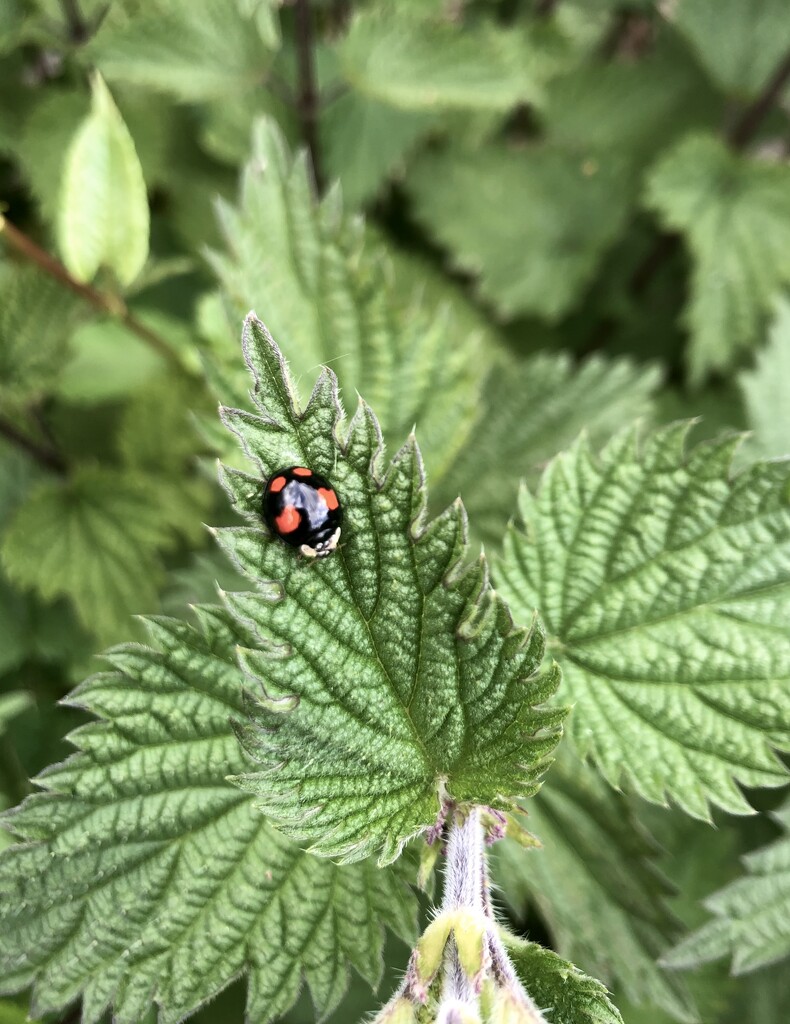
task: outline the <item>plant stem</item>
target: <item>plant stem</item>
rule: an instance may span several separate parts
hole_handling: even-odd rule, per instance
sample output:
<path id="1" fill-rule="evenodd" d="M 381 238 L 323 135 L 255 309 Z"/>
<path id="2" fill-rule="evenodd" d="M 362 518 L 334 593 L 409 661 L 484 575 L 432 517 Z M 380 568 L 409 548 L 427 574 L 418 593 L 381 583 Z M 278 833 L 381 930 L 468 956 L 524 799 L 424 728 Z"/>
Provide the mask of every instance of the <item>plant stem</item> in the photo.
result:
<path id="1" fill-rule="evenodd" d="M 165 340 L 136 318 L 128 309 L 122 298 L 108 295 L 76 280 L 58 260 L 40 247 L 31 239 L 0 214 L 0 233 L 14 250 L 96 309 L 114 317 L 182 374 L 187 373 L 178 356 Z"/>
<path id="2" fill-rule="evenodd" d="M 463 908 L 484 910 L 487 899 L 483 897 L 487 890 L 488 882 L 483 833 L 479 809 L 472 807 L 462 824 L 451 820 L 447 844 L 442 911 L 451 911 Z"/>
<path id="3" fill-rule="evenodd" d="M 765 88 L 758 98 L 752 104 L 746 108 L 727 134 L 727 141 L 737 150 L 742 149 L 752 141 L 763 121 L 783 92 L 786 85 L 790 79 L 790 52 L 788 52 L 766 84 Z"/>
<path id="4" fill-rule="evenodd" d="M 89 28 L 87 23 L 83 17 L 80 9 L 78 0 L 61 0 L 61 4 L 68 29 L 69 38 L 73 43 L 78 44 L 84 43 L 89 37 Z"/>
<path id="5" fill-rule="evenodd" d="M 61 475 L 65 475 L 67 471 L 67 465 L 63 456 L 55 448 L 50 448 L 35 441 L 19 430 L 15 424 L 0 416 L 0 435 L 27 453 L 40 464 L 49 470 Z"/>
<path id="6" fill-rule="evenodd" d="M 790 80 L 790 52 L 788 52 L 766 84 L 759 97 L 743 111 L 725 135 L 726 142 L 736 151 L 742 151 L 755 137 L 764 119 L 768 114 Z M 632 297 L 639 298 L 651 283 L 665 263 L 676 251 L 680 241 L 678 234 L 662 234 L 656 237 L 651 247 L 629 277 L 628 290 Z M 608 340 L 615 326 L 612 321 L 604 321 L 596 330 L 585 346 L 584 351 L 591 351 L 599 347 Z"/>
<path id="7" fill-rule="evenodd" d="M 451 821 L 447 843 L 442 912 L 451 912 L 462 909 L 484 911 L 487 900 L 488 879 L 484 839 L 479 810 L 472 807 L 462 824 Z M 454 939 L 450 938 L 445 953 L 445 968 L 443 990 L 443 1000 L 474 1006 L 476 995 L 472 981 L 462 968 Z"/>
<path id="8" fill-rule="evenodd" d="M 294 0 L 295 18 L 295 35 L 298 77 L 297 109 L 301 123 L 302 133 L 311 161 L 314 188 L 317 196 L 323 194 L 324 184 L 321 164 L 318 134 L 318 116 L 319 100 L 315 74 L 312 12 L 309 0 Z"/>

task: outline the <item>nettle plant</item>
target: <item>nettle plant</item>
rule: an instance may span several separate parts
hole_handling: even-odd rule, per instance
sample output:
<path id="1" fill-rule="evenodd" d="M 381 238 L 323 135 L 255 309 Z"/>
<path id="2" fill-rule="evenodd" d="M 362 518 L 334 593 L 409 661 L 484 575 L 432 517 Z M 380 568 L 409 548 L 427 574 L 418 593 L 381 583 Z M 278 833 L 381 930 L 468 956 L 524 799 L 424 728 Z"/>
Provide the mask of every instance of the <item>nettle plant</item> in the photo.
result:
<path id="1" fill-rule="evenodd" d="M 0 1024 L 22 1024 L 28 1010 L 50 1023 L 214 1024 L 266 1022 L 357 1024 L 514 1024 L 787 1024 L 790 936 L 790 805 L 779 789 L 790 780 L 790 462 L 753 460 L 790 451 L 790 167 L 787 160 L 788 0 L 366 0 L 362 3 L 248 0 L 0 0 L 0 809 L 0 886 L 0 995 Z M 290 477 L 322 490 L 310 512 L 329 532 L 292 531 Z"/>
<path id="2" fill-rule="evenodd" d="M 332 370 L 324 368 L 303 411 L 283 356 L 257 317 L 248 315 L 243 340 L 256 411 L 221 410 L 248 458 L 248 470 L 223 468 L 222 484 L 247 525 L 218 528 L 216 538 L 248 582 L 248 590 L 220 593 L 221 603 L 195 607 L 195 625 L 164 616 L 147 619 L 150 643 L 117 646 L 106 655 L 110 668 L 81 684 L 69 700 L 96 717 L 70 736 L 78 752 L 42 774 L 37 792 L 4 819 L 17 841 L 0 858 L 0 967 L 5 991 L 33 986 L 33 1014 L 56 1012 L 81 997 L 84 1024 L 100 1021 L 110 1005 L 119 1024 L 141 1022 L 155 1003 L 162 1024 L 182 1020 L 243 973 L 248 978 L 247 1019 L 273 1022 L 290 1008 L 306 978 L 319 1018 L 339 1003 L 352 967 L 374 986 L 380 977 L 385 926 L 413 947 L 396 990 L 374 1019 L 381 1024 L 612 1024 L 622 1020 L 605 987 L 550 950 L 512 934 L 495 911 L 489 858 L 505 898 L 515 902 L 519 888 L 552 884 L 523 817 L 534 808 L 536 824 L 578 830 L 579 849 L 623 825 L 625 804 L 606 818 L 600 780 L 579 756 L 588 754 L 604 779 L 704 818 L 711 802 L 739 814 L 749 809 L 737 785 L 777 786 L 787 777 L 773 749 L 790 749 L 789 642 L 782 628 L 789 602 L 790 464 L 761 462 L 732 476 L 733 438 L 686 447 L 687 423 L 645 435 L 626 429 L 595 456 L 583 439 L 549 464 L 537 489 L 521 491 L 518 516 L 493 567 L 470 552 L 461 500 L 432 516 L 419 448 L 413 435 L 393 457 L 386 455 L 376 414 L 362 399 L 348 418 Z M 305 466 L 330 481 L 343 510 L 341 541 L 325 558 L 307 558 L 266 528 L 262 514 L 264 487 L 278 469 Z M 786 842 L 752 861 L 754 873 L 712 903 L 717 919 L 686 939 L 668 958 L 679 966 L 733 951 L 741 965 L 766 962 L 782 940 L 745 922 L 762 911 L 761 871 L 770 876 L 787 857 Z M 631 943 L 632 980 L 622 969 L 624 987 L 644 985 L 679 1021 L 696 1019 L 683 984 L 667 979 L 646 955 L 661 929 L 656 900 L 630 881 L 625 914 L 600 914 L 600 945 Z M 414 881 L 431 892 L 438 863 L 444 894 L 419 937 Z M 557 748 L 565 721 L 567 736 L 540 800 L 532 800 Z M 557 862 L 555 884 L 576 884 Z M 575 788 L 578 811 L 568 816 L 566 795 Z M 644 852 L 634 832 L 632 855 Z"/>

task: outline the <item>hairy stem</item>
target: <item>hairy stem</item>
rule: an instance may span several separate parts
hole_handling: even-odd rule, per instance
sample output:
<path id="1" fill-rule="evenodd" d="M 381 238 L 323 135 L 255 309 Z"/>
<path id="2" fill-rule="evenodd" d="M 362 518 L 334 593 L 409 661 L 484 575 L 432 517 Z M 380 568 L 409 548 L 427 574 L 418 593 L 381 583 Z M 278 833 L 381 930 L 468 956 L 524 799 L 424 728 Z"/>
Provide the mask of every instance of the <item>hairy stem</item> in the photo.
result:
<path id="1" fill-rule="evenodd" d="M 187 372 L 176 353 L 164 339 L 145 325 L 134 316 L 120 297 L 107 295 L 90 286 L 77 281 L 57 259 L 41 248 L 31 239 L 0 214 L 0 234 L 14 250 L 96 309 L 116 318 L 129 330 L 155 351 L 180 373 Z"/>
<path id="2" fill-rule="evenodd" d="M 444 880 L 444 890 L 441 911 L 450 913 L 457 910 L 466 909 L 483 912 L 487 903 L 488 876 L 483 832 L 478 808 L 473 808 L 461 824 L 452 821 L 449 832 Z M 472 981 L 461 966 L 455 941 L 452 937 L 446 947 L 444 962 L 445 968 L 443 990 L 444 1001 L 475 1006 L 477 994 Z"/>
<path id="3" fill-rule="evenodd" d="M 295 35 L 298 77 L 297 109 L 301 123 L 302 135 L 310 157 L 314 187 L 317 195 L 322 195 L 324 187 L 318 136 L 318 119 L 319 99 L 315 76 L 313 22 L 310 0 L 295 0 Z"/>

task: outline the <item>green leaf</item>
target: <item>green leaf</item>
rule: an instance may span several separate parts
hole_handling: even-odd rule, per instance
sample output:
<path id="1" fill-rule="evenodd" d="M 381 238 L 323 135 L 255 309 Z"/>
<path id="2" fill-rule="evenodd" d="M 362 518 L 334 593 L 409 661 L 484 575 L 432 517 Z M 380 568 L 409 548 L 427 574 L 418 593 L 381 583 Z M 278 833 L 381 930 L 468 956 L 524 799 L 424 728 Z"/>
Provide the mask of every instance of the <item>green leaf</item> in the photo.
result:
<path id="1" fill-rule="evenodd" d="M 517 361 L 512 359 L 493 370 L 485 384 L 477 420 L 469 438 L 440 482 L 435 498 L 437 508 L 460 494 L 469 513 L 472 530 L 494 549 L 499 546 L 516 502 L 520 479 L 535 482 L 541 467 L 585 429 L 594 443 L 606 441 L 626 422 L 652 412 L 651 394 L 660 379 L 657 370 L 639 369 L 627 360 L 609 360 L 595 355 L 575 368 L 567 356 L 557 353 L 541 353 Z"/>
<path id="2" fill-rule="evenodd" d="M 747 874 L 706 899 L 705 906 L 715 917 L 683 941 L 664 959 L 668 966 L 679 968 L 695 967 L 703 963 L 731 956 L 733 973 L 742 974 L 778 961 L 790 955 L 790 836 L 786 835 L 768 846 L 744 857 Z M 775 814 L 776 819 L 786 832 L 790 832 L 790 801 Z"/>
<path id="3" fill-rule="evenodd" d="M 58 214 L 59 194 L 67 151 L 78 128 L 88 114 L 89 106 L 88 97 L 83 91 L 45 91 L 25 119 L 15 147 L 32 191 L 46 220 L 55 223 Z"/>
<path id="4" fill-rule="evenodd" d="M 161 356 L 134 335 L 116 319 L 109 317 L 82 324 L 70 337 L 69 356 L 58 378 L 56 390 L 60 397 L 75 403 L 90 404 L 123 398 L 145 385 L 163 365 Z"/>
<path id="5" fill-rule="evenodd" d="M 522 983 L 538 1006 L 549 1009 L 552 1024 L 622 1024 L 622 1016 L 610 1000 L 605 987 L 601 983 L 585 974 L 553 952 L 535 943 L 525 941 L 505 933 L 503 937 L 511 960 Z"/>
<path id="6" fill-rule="evenodd" d="M 16 691 L 0 694 L 0 735 L 5 732 L 10 722 L 18 715 L 32 706 L 32 700 L 31 695 L 23 691 Z"/>
<path id="7" fill-rule="evenodd" d="M 145 183 L 133 141 L 101 77 L 97 74 L 92 81 L 92 108 L 73 140 L 66 158 L 59 205 L 59 243 L 64 262 L 70 271 L 81 281 L 90 281 L 102 266 L 113 271 L 122 285 L 129 285 L 145 265 L 148 254 L 149 214 Z"/>
<path id="8" fill-rule="evenodd" d="M 260 416 L 226 409 L 225 421 L 237 432 L 256 467 L 255 476 L 226 470 L 226 489 L 251 525 L 218 531 L 220 542 L 258 589 L 255 593 L 226 595 L 229 609 L 259 635 L 256 647 L 240 655 L 255 690 L 241 738 L 261 768 L 238 779 L 279 826 L 321 855 L 355 860 L 377 851 L 383 864 L 396 858 L 407 840 L 433 824 L 447 801 L 509 807 L 516 796 L 532 794 L 556 742 L 563 709 L 536 709 L 558 686 L 554 670 L 532 678 L 543 652 L 543 630 L 515 628 L 506 606 L 491 587 L 484 558 L 466 567 L 465 514 L 459 501 L 430 523 L 425 523 L 425 486 L 419 452 L 413 437 L 386 466 L 378 422 L 363 402 L 348 426 L 343 426 L 334 375 L 325 368 L 303 413 L 296 412 L 292 379 L 267 331 L 251 314 L 245 327 L 245 354 L 255 380 L 255 398 Z M 330 478 L 343 504 L 344 520 L 340 549 L 309 567 L 288 547 L 262 530 L 259 502 L 264 479 L 280 466 L 307 465 Z"/>
<path id="9" fill-rule="evenodd" d="M 628 214 L 628 197 L 632 188 L 630 171 L 615 153 L 606 162 L 544 144 L 517 150 L 493 144 L 469 154 L 452 146 L 422 155 L 415 161 L 405 182 L 418 218 L 429 233 L 450 250 L 452 265 L 477 275 L 480 294 L 504 316 L 533 313 L 550 320 L 558 319 L 578 301 L 580 291 L 590 282 L 604 253 L 621 232 Z"/>
<path id="10" fill-rule="evenodd" d="M 67 480 L 43 482 L 18 509 L 6 532 L 2 550 L 4 565 L 10 579 L 19 586 L 36 589 L 46 601 L 65 594 L 72 600 L 82 623 L 100 639 L 117 637 L 128 624 L 128 615 L 154 607 L 160 572 L 156 552 L 174 543 L 169 523 L 170 511 L 160 505 L 156 492 L 144 478 L 109 469 L 80 466 Z"/>
<path id="11" fill-rule="evenodd" d="M 722 142 L 701 134 L 684 140 L 661 159 L 649 176 L 646 197 L 648 205 L 657 210 L 665 226 L 683 232 L 693 260 L 690 301 L 684 316 L 691 334 L 688 362 L 691 379 L 697 383 L 712 371 L 729 367 L 741 349 L 754 344 L 761 334 L 762 322 L 778 289 L 790 280 L 790 167 L 757 161 L 730 153 Z"/>
<path id="12" fill-rule="evenodd" d="M 233 632 L 220 609 L 202 608 L 197 629 L 168 618 L 149 622 L 154 647 L 130 645 L 114 649 L 107 657 L 112 669 L 85 682 L 70 699 L 100 718 L 72 734 L 78 753 L 40 778 L 44 792 L 29 799 L 6 820 L 20 842 L 0 857 L 0 989 L 10 992 L 34 984 L 33 1012 L 58 1011 L 82 994 L 84 1024 L 96 1024 L 111 1003 L 117 1024 L 138 1024 L 156 1002 L 161 1024 L 176 1024 L 243 973 L 248 977 L 247 1018 L 252 1024 L 270 1022 L 290 1008 L 305 977 L 320 1015 L 335 1006 L 346 988 L 349 964 L 373 985 L 380 975 L 384 922 L 406 940 L 414 937 L 415 902 L 394 870 L 378 870 L 369 862 L 340 869 L 295 847 L 257 813 L 252 801 L 225 780 L 249 765 L 232 732 L 230 718 L 242 716 L 243 678 L 235 662 L 234 647 L 247 636 Z"/>
<path id="13" fill-rule="evenodd" d="M 754 369 L 742 372 L 737 379 L 742 392 L 752 436 L 748 441 L 749 451 L 764 457 L 776 457 L 790 454 L 790 404 L 787 400 L 787 382 L 790 378 L 790 299 L 783 297 L 776 303 L 774 317 L 769 335 L 768 345 L 758 353 Z"/>
<path id="14" fill-rule="evenodd" d="M 790 35 L 790 9 L 784 0 L 752 0 L 746 6 L 738 0 L 682 0 L 673 11 L 672 17 L 679 30 L 687 37 L 712 79 L 728 92 L 747 98 L 757 95 L 785 56 Z"/>
<path id="15" fill-rule="evenodd" d="M 0 11 L 0 55 L 11 51 L 18 45 L 23 33 L 28 12 L 25 0 L 6 0 Z"/>
<path id="16" fill-rule="evenodd" d="M 207 100 L 259 86 L 271 62 L 273 38 L 263 40 L 259 31 L 255 5 L 216 0 L 148 0 L 143 11 L 128 20 L 109 18 L 86 51 L 108 80 L 166 93 L 185 103 Z"/>
<path id="17" fill-rule="evenodd" d="M 229 254 L 214 254 L 212 262 L 239 317 L 252 308 L 262 311 L 289 356 L 294 374 L 304 391 L 315 378 L 319 365 L 330 363 L 337 372 L 344 395 L 364 394 L 379 416 L 386 439 L 400 441 L 418 423 L 421 439 L 431 457 L 431 471 L 439 475 L 469 434 L 486 359 L 476 337 L 457 331 L 447 303 L 425 302 L 419 289 L 399 290 L 382 247 L 366 242 L 361 221 L 343 216 L 337 191 L 331 192 L 319 206 L 314 203 L 304 153 L 291 160 L 279 131 L 270 120 L 255 124 L 252 157 L 244 171 L 239 209 L 219 204 Z M 234 372 L 238 362 L 235 340 L 226 357 Z"/>
<path id="18" fill-rule="evenodd" d="M 726 1013 L 722 1016 L 720 1024 L 741 1024 L 745 1021 L 754 1021 L 760 1024 L 785 1024 L 787 1007 L 790 996 L 790 975 L 784 963 L 738 978 L 733 999 L 729 1002 Z"/>
<path id="19" fill-rule="evenodd" d="M 39 398 L 49 390 L 66 356 L 66 338 L 75 317 L 75 298 L 55 281 L 32 266 L 4 263 L 0 267 L 0 399 L 17 406 Z M 0 237 L 2 237 L 2 221 L 0 221 Z"/>
<path id="20" fill-rule="evenodd" d="M 655 962 L 678 934 L 678 926 L 665 904 L 672 890 L 655 866 L 659 847 L 638 820 L 630 803 L 612 790 L 564 744 L 547 785 L 530 805 L 526 827 L 540 839 L 542 848 L 527 851 L 510 839 L 494 847 L 494 878 L 511 907 L 522 918 L 528 906 L 535 905 L 548 926 L 556 951 L 635 1002 L 666 1009 L 679 1021 L 697 1020 L 683 982 L 663 972 Z M 553 1004 L 537 1000 L 541 1006 Z"/>
<path id="21" fill-rule="evenodd" d="M 540 117 L 546 137 L 554 144 L 585 157 L 608 162 L 614 153 L 631 166 L 633 173 L 640 175 L 646 161 L 653 159 L 673 139 L 695 127 L 704 127 L 722 116 L 722 100 L 709 83 L 693 57 L 677 38 L 656 26 L 658 36 L 648 52 L 637 61 L 615 60 L 603 56 L 594 61 L 585 61 L 551 81 Z"/>
<path id="22" fill-rule="evenodd" d="M 338 179 L 342 186 L 344 198 L 353 208 L 374 198 L 388 178 L 402 167 L 406 157 L 436 122 L 436 116 L 430 111 L 401 109 L 351 90 L 326 107 L 321 119 L 321 133 L 327 173 L 331 179 Z"/>
<path id="23" fill-rule="evenodd" d="M 778 786 L 787 782 L 787 773 L 772 749 L 790 750 L 790 694 L 785 682 L 790 673 L 790 639 L 785 628 L 790 608 L 790 464 L 760 462 L 733 477 L 729 469 L 738 438 L 727 437 L 684 450 L 689 425 L 680 422 L 640 440 L 634 430 L 624 431 L 596 457 L 583 439 L 549 465 L 535 494 L 523 489 L 519 503 L 520 525 L 509 530 L 496 572 L 498 587 L 519 618 L 537 606 L 545 620 L 550 648 L 564 669 L 565 695 L 577 705 L 569 726 L 582 754 L 590 753 L 611 784 L 631 783 L 642 796 L 661 804 L 671 797 L 689 814 L 706 818 L 711 802 L 739 815 L 751 811 L 735 782 L 750 786 Z"/>
<path id="24" fill-rule="evenodd" d="M 523 25 L 504 27 L 482 20 L 471 26 L 458 23 L 457 13 L 446 14 L 441 10 L 404 9 L 402 4 L 386 3 L 372 9 L 358 11 L 338 49 L 342 73 L 355 90 L 387 104 L 409 110 L 453 108 L 504 111 L 520 102 L 541 102 L 544 83 L 566 58 L 567 41 L 551 26 Z"/>

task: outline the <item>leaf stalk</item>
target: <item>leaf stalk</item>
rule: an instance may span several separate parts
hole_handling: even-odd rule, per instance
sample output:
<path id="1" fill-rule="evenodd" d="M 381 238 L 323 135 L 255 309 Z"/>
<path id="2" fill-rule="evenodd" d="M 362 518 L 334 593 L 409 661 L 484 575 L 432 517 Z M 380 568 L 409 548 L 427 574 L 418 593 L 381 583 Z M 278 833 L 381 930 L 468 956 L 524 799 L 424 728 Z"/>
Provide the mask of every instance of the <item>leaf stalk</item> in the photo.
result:
<path id="1" fill-rule="evenodd" d="M 183 374 L 189 373 L 177 354 L 164 338 L 149 328 L 132 314 L 120 296 L 106 294 L 75 279 L 61 262 L 39 246 L 0 213 L 0 233 L 14 251 L 37 266 L 95 309 L 115 318 L 157 353 L 174 369 Z"/>

